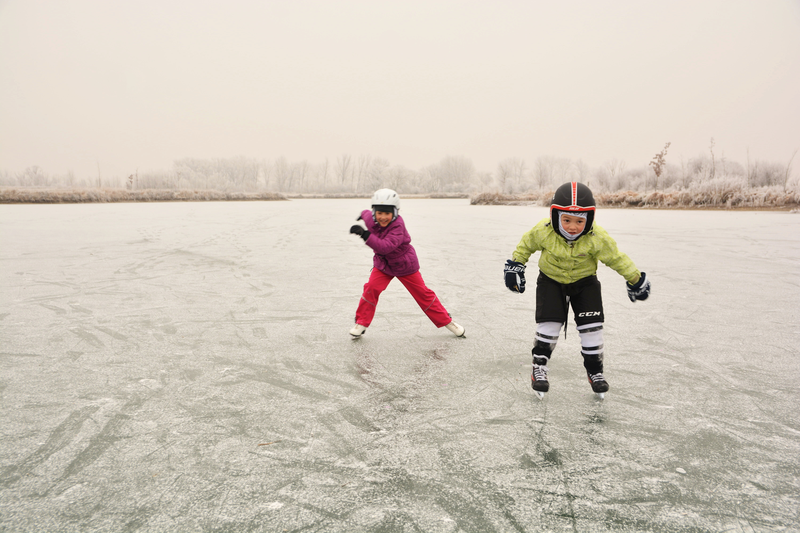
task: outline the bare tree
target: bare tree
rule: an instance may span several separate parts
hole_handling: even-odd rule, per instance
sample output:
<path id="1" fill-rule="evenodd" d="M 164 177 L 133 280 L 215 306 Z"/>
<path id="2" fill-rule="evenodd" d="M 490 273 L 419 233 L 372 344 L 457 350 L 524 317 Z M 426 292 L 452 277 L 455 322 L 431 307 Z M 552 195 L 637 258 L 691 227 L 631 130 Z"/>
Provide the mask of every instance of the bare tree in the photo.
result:
<path id="1" fill-rule="evenodd" d="M 604 168 L 608 173 L 608 175 L 610 190 L 620 190 L 625 184 L 620 183 L 619 180 L 626 167 L 626 162 L 614 158 L 604 163 Z"/>
<path id="2" fill-rule="evenodd" d="M 368 154 L 359 156 L 355 167 L 354 176 L 354 191 L 358 192 L 361 187 L 364 187 L 368 174 L 372 159 Z"/>
<path id="3" fill-rule="evenodd" d="M 592 186 L 592 188 L 597 190 L 597 192 L 607 192 L 611 190 L 610 177 L 608 170 L 604 167 L 600 167 L 595 170 L 594 175 L 594 182 L 597 184 Z"/>
<path id="4" fill-rule="evenodd" d="M 713 136 L 710 141 L 710 146 L 709 148 L 711 156 L 710 179 L 714 180 L 716 172 L 716 166 L 714 150 L 715 144 Z"/>
<path id="5" fill-rule="evenodd" d="M 666 163 L 665 158 L 669 147 L 671 143 L 667 142 L 663 150 L 655 155 L 653 159 L 648 165 L 652 166 L 655 174 L 655 185 L 654 189 L 658 191 L 658 181 L 662 173 L 665 168 Z M 645 180 L 645 193 L 647 190 L 647 185 Z"/>
<path id="6" fill-rule="evenodd" d="M 352 177 L 352 156 L 345 154 L 337 159 L 336 174 L 340 185 L 345 186 L 348 179 Z"/>
<path id="7" fill-rule="evenodd" d="M 411 179 L 413 174 L 409 169 L 400 165 L 396 165 L 388 168 L 385 178 L 385 187 L 401 191 L 404 185 L 408 183 Z"/>
<path id="8" fill-rule="evenodd" d="M 507 170 L 509 179 L 510 178 L 515 189 L 519 192 L 526 172 L 526 164 L 523 158 L 513 157 L 505 160 L 500 164 L 505 166 Z"/>
<path id="9" fill-rule="evenodd" d="M 50 180 L 48 176 L 43 171 L 39 166 L 34 165 L 26 168 L 22 173 L 18 174 L 17 181 L 22 186 L 39 187 L 48 185 Z M 99 176 L 98 181 L 99 183 Z"/>
<path id="10" fill-rule="evenodd" d="M 536 159 L 533 171 L 533 175 L 534 183 L 538 188 L 540 190 L 552 185 L 554 170 L 554 158 L 551 156 L 541 156 Z"/>
<path id="11" fill-rule="evenodd" d="M 507 192 L 507 183 L 511 178 L 513 174 L 513 171 L 508 163 L 508 160 L 504 160 L 499 163 L 496 172 L 496 178 L 499 189 L 501 193 Z"/>
<path id="12" fill-rule="evenodd" d="M 270 186 L 270 182 L 272 177 L 273 171 L 273 167 L 271 163 L 267 160 L 263 160 L 260 165 L 260 174 L 263 178 L 264 188 L 265 190 L 269 190 Z"/>
<path id="13" fill-rule="evenodd" d="M 574 162 L 574 167 L 577 180 L 582 183 L 586 183 L 589 177 L 590 171 L 589 165 L 580 158 Z"/>
<path id="14" fill-rule="evenodd" d="M 433 188 L 432 190 L 440 191 L 451 189 L 460 185 L 466 185 L 472 182 L 476 174 L 476 170 L 474 165 L 470 159 L 462 156 L 447 156 L 441 160 L 438 164 L 430 166 L 423 170 L 429 176 L 428 182 Z"/>
<path id="15" fill-rule="evenodd" d="M 383 158 L 376 158 L 372 160 L 367 172 L 366 180 L 367 190 L 376 190 L 381 188 L 390 166 L 389 161 Z"/>
<path id="16" fill-rule="evenodd" d="M 493 179 L 493 175 L 489 172 L 479 172 L 477 175 L 478 185 L 479 183 L 479 189 L 483 191 L 487 190 L 491 186 Z"/>
<path id="17" fill-rule="evenodd" d="M 569 180 L 569 173 L 571 169 L 572 165 L 571 159 L 567 158 L 555 158 L 553 161 L 553 175 L 556 177 L 559 184 L 563 183 Z"/>
<path id="18" fill-rule="evenodd" d="M 259 172 L 259 166 L 256 160 L 241 156 L 231 159 L 220 161 L 221 166 L 228 167 L 232 182 L 236 185 L 236 190 L 242 190 L 244 191 L 257 189 Z"/>
<path id="19" fill-rule="evenodd" d="M 685 189 L 688 185 L 689 181 L 689 174 L 686 163 L 682 155 L 681 157 L 681 187 Z"/>
<path id="20" fill-rule="evenodd" d="M 786 167 L 783 186 L 784 192 L 786 192 L 789 178 L 791 170 L 792 162 L 798 151 L 799 150 L 795 150 Z"/>
<path id="21" fill-rule="evenodd" d="M 318 181 L 321 185 L 323 189 L 328 187 L 328 176 L 330 164 L 328 159 L 326 158 L 324 162 L 320 166 L 318 172 Z"/>
<path id="22" fill-rule="evenodd" d="M 754 165 L 751 165 L 750 155 L 748 146 L 747 151 L 747 159 L 746 178 L 748 187 L 752 187 L 755 183 L 758 170 L 758 162 L 756 161 Z"/>
<path id="23" fill-rule="evenodd" d="M 296 171 L 299 183 L 297 188 L 297 192 L 304 192 L 307 187 L 307 181 L 309 173 L 309 165 L 308 161 L 304 159 L 300 162 L 296 164 Z"/>
<path id="24" fill-rule="evenodd" d="M 276 184 L 276 192 L 287 192 L 291 186 L 292 176 L 292 170 L 290 165 L 285 157 L 282 156 L 275 160 L 274 167 L 274 172 Z"/>

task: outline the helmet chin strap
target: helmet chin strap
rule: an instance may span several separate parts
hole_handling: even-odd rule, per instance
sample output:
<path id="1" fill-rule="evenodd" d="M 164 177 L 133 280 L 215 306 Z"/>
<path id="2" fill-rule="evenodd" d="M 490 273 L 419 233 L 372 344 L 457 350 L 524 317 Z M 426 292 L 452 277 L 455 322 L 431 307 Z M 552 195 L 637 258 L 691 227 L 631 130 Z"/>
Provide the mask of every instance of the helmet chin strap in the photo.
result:
<path id="1" fill-rule="evenodd" d="M 587 219 L 587 213 L 583 212 L 571 212 L 559 211 L 558 221 L 559 227 L 559 231 L 564 238 L 570 241 L 574 241 L 575 240 L 582 235 L 583 232 L 573 235 L 566 231 L 563 226 L 562 221 L 562 216 L 565 214 L 576 217 L 580 218 Z"/>

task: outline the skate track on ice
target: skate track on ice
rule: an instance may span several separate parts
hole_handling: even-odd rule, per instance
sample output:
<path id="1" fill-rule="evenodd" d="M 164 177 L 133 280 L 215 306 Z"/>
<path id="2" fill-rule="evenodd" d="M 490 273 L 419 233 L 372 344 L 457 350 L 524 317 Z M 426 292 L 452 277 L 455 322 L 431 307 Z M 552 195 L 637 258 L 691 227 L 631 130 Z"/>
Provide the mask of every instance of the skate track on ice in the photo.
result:
<path id="1" fill-rule="evenodd" d="M 419 255 L 424 279 L 466 331 L 465 340 L 432 326 L 397 280 L 383 294 L 374 323 L 360 341 L 350 340 L 348 330 L 371 265 L 371 251 L 347 231 L 367 200 L 300 200 L 276 202 L 0 206 L 0 390 L 2 417 L 0 448 L 0 531 L 386 531 L 496 532 L 577 531 L 800 531 L 800 311 L 800 215 L 783 212 L 661 211 L 598 209 L 597 220 L 653 281 L 651 300 L 631 304 L 618 274 L 601 265 L 598 273 L 604 289 L 606 373 L 612 388 L 602 403 L 594 398 L 582 368 L 574 322 L 559 342 L 550 366 L 551 390 L 541 402 L 530 389 L 530 353 L 534 329 L 535 261 L 528 265 L 528 292 L 515 295 L 504 288 L 501 268 L 523 233 L 548 213 L 541 207 L 469 206 L 467 200 L 404 200 L 401 209 Z"/>

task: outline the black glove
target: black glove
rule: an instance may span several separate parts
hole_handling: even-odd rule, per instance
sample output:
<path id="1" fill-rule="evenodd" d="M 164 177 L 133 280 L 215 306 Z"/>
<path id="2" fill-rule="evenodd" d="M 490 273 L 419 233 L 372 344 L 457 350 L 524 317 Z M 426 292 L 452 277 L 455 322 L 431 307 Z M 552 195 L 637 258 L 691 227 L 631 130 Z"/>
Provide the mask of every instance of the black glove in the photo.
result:
<path id="1" fill-rule="evenodd" d="M 651 285 L 649 279 L 646 278 L 645 272 L 641 272 L 640 278 L 635 285 L 628 282 L 626 282 L 627 293 L 630 300 L 635 303 L 636 300 L 645 300 L 649 297 L 651 290 Z"/>
<path id="2" fill-rule="evenodd" d="M 525 270 L 525 266 L 524 264 L 508 259 L 504 267 L 504 275 L 506 287 L 513 292 L 523 293 L 525 290 L 525 285 L 526 283 L 524 274 Z"/>
<path id="3" fill-rule="evenodd" d="M 350 234 L 355 234 L 361 237 L 365 242 L 369 238 L 370 232 L 359 225 L 353 225 L 350 229 Z"/>

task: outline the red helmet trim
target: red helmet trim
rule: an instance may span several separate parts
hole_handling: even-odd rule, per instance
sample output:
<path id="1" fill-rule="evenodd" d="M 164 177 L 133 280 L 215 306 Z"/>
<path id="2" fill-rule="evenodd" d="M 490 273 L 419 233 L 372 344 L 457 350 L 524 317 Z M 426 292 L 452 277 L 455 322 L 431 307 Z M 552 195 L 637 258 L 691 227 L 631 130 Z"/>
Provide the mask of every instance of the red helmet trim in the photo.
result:
<path id="1" fill-rule="evenodd" d="M 587 212 L 596 210 L 596 206 L 583 207 L 575 205 L 565 206 L 555 204 L 551 204 L 551 211 L 554 209 L 571 212 Z"/>
<path id="2" fill-rule="evenodd" d="M 578 182 L 570 182 L 570 196 L 571 204 L 568 206 L 563 206 L 556 204 L 551 204 L 551 212 L 553 208 L 565 211 L 582 212 L 595 211 L 595 206 L 583 207 L 577 205 L 578 199 Z"/>

